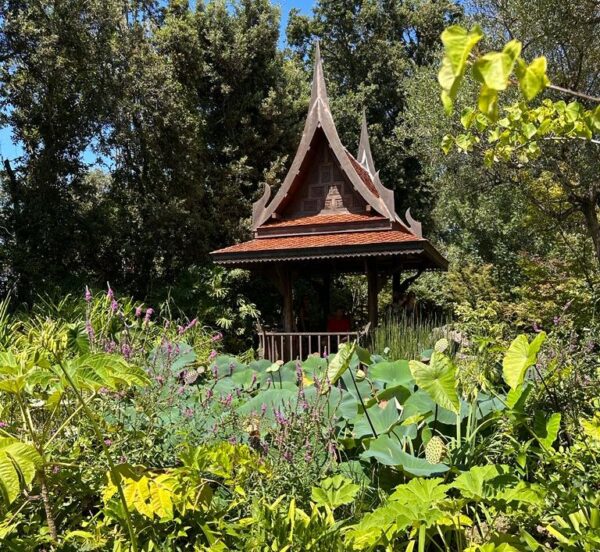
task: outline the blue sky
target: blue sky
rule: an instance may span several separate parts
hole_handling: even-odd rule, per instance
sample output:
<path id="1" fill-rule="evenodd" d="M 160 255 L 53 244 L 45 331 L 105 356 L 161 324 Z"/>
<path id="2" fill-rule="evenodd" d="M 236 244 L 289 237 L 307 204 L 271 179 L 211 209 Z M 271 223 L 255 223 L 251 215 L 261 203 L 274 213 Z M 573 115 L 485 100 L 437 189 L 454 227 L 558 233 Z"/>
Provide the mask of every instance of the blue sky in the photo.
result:
<path id="1" fill-rule="evenodd" d="M 297 8 L 303 13 L 309 14 L 314 4 L 314 0 L 275 0 L 273 1 L 281 7 L 281 26 L 280 43 L 283 47 L 285 43 L 285 32 L 289 11 L 293 8 Z M 9 128 L 4 127 L 0 129 L 0 158 L 4 158 L 13 159 L 21 155 L 22 151 L 18 144 L 13 143 L 11 137 L 11 133 Z M 93 162 L 94 158 L 90 155 L 89 161 Z"/>

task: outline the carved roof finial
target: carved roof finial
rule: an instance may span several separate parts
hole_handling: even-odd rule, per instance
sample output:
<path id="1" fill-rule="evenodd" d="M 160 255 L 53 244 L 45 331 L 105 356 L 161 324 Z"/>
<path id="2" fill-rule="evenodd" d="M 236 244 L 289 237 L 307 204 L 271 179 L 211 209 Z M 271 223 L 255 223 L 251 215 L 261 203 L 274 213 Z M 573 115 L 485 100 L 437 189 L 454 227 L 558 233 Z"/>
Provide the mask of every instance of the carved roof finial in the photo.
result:
<path id="1" fill-rule="evenodd" d="M 309 110 L 320 100 L 327 107 L 329 106 L 326 86 L 325 82 L 323 69 L 320 50 L 320 45 L 318 39 L 315 42 L 315 53 L 313 74 L 311 96 Z"/>
<path id="2" fill-rule="evenodd" d="M 371 151 L 366 116 L 366 111 L 363 107 L 362 115 L 361 132 L 357 159 L 365 169 L 367 169 L 373 177 L 376 173 L 374 163 Z"/>

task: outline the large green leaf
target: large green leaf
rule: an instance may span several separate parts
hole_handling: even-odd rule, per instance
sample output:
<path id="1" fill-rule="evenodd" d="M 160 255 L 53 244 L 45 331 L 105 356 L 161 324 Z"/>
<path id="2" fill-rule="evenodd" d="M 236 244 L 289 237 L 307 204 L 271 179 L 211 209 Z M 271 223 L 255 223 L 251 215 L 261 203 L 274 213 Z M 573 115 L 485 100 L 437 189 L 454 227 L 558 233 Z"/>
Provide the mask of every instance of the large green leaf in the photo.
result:
<path id="1" fill-rule="evenodd" d="M 503 377 L 505 381 L 512 389 L 516 389 L 523 382 L 527 369 L 536 363 L 537 359 L 537 355 L 546 337 L 545 332 L 540 332 L 530 344 L 525 335 L 520 335 L 514 339 L 505 355 L 503 362 Z"/>
<path id="2" fill-rule="evenodd" d="M 237 410 L 241 415 L 259 414 L 263 408 L 266 408 L 266 415 L 272 416 L 275 409 L 279 409 L 297 399 L 297 390 L 274 388 L 261 391 L 255 396 L 241 405 Z"/>
<path id="3" fill-rule="evenodd" d="M 396 425 L 401 420 L 393 400 L 384 405 L 376 404 L 369 408 L 364 412 L 358 415 L 352 422 L 354 425 L 353 431 L 354 437 L 359 438 L 369 435 L 373 435 L 373 431 L 369 422 L 369 418 L 373 425 L 378 436 L 379 435 L 386 433 Z"/>
<path id="4" fill-rule="evenodd" d="M 550 83 L 546 73 L 547 67 L 547 63 L 546 58 L 542 56 L 534 59 L 528 66 L 523 59 L 518 59 L 515 69 L 515 73 L 519 81 L 520 89 L 527 100 L 531 100 L 545 88 Z"/>
<path id="5" fill-rule="evenodd" d="M 496 91 L 502 91 L 506 89 L 509 83 L 509 79 L 521 50 L 521 43 L 515 39 L 507 43 L 502 52 L 491 52 L 484 55 L 477 59 L 473 66 L 473 76 L 480 82 L 484 84 L 490 89 Z"/>
<path id="6" fill-rule="evenodd" d="M 483 466 L 474 466 L 467 472 L 460 473 L 451 486 L 461 491 L 463 496 L 467 498 L 479 500 L 489 496 L 491 490 L 489 483 L 503 473 L 503 469 L 495 465 L 489 465 Z"/>
<path id="7" fill-rule="evenodd" d="M 0 438 L 0 488 L 4 501 L 10 504 L 14 501 L 19 494 L 22 485 L 29 486 L 35 477 L 36 471 L 41 465 L 42 459 L 34 447 L 30 445 L 13 438 Z"/>
<path id="8" fill-rule="evenodd" d="M 415 360 L 410 361 L 409 365 L 413 376 L 418 386 L 427 392 L 433 401 L 440 406 L 458 414 L 460 410 L 460 402 L 456 388 L 456 368 L 450 358 L 439 352 L 433 352 L 429 365 Z"/>
<path id="9" fill-rule="evenodd" d="M 128 363 L 120 356 L 103 353 L 81 355 L 68 363 L 66 367 L 76 385 L 83 388 L 97 389 L 102 386 L 111 389 L 136 385 L 142 386 L 149 383 L 149 379 L 145 371 Z M 54 370 L 59 373 L 59 369 Z"/>
<path id="10" fill-rule="evenodd" d="M 443 479 L 439 478 L 428 479 L 416 478 L 405 484 L 398 485 L 395 490 L 389 498 L 389 500 L 401 503 L 407 505 L 416 503 L 423 507 L 428 508 L 446 499 L 446 492 L 450 486 L 443 484 Z"/>
<path id="11" fill-rule="evenodd" d="M 410 370 L 408 361 L 402 360 L 393 362 L 381 362 L 370 366 L 368 370 L 368 376 L 371 380 L 384 383 L 388 387 L 400 385 L 410 389 L 415 384 Z"/>
<path id="12" fill-rule="evenodd" d="M 360 456 L 363 458 L 373 458 L 382 464 L 401 468 L 405 472 L 415 476 L 428 476 L 441 473 L 448 471 L 449 467 L 443 464 L 431 464 L 424 459 L 413 456 L 404 451 L 398 440 L 387 435 L 383 435 L 369 442 L 369 448 Z"/>
<path id="13" fill-rule="evenodd" d="M 557 438 L 560 429 L 561 415 L 560 413 L 552 413 L 547 420 L 543 412 L 537 411 L 534 420 L 534 432 L 539 442 L 544 448 L 549 449 Z"/>
<path id="14" fill-rule="evenodd" d="M 325 506 L 332 510 L 342 505 L 352 503 L 360 488 L 360 486 L 354 483 L 349 479 L 339 474 L 332 477 L 328 477 L 317 486 L 312 488 L 311 497 L 316 504 Z"/>
<path id="15" fill-rule="evenodd" d="M 451 112 L 453 103 L 465 73 L 467 61 L 470 53 L 473 48 L 481 39 L 483 35 L 480 27 L 476 25 L 470 32 L 458 25 L 452 25 L 444 30 L 441 36 L 445 54 L 443 58 L 441 67 L 438 76 L 438 81 L 442 89 L 442 101 L 447 112 Z"/>
<path id="16" fill-rule="evenodd" d="M 337 353 L 329 363 L 327 371 L 327 378 L 330 384 L 334 385 L 339 379 L 349 368 L 352 360 L 352 357 L 356 349 L 357 344 L 354 342 L 352 343 L 344 343 L 340 345 Z"/>

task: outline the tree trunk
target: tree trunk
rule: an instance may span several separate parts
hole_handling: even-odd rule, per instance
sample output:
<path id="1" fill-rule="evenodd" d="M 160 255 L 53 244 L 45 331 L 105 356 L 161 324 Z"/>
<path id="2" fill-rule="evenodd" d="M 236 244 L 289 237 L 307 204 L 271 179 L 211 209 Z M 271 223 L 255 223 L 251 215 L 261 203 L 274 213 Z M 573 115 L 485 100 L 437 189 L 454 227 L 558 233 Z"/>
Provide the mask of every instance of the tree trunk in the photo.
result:
<path id="1" fill-rule="evenodd" d="M 40 482 L 41 490 L 41 494 L 44 506 L 48 529 L 50 534 L 53 541 L 57 541 L 57 533 L 55 521 L 53 513 L 45 475 L 44 468 L 38 473 L 38 478 Z"/>
<path id="2" fill-rule="evenodd" d="M 592 240 L 597 263 L 600 265 L 600 223 L 598 217 L 597 205 L 598 201 L 597 193 L 591 190 L 588 196 L 581 198 L 580 202 L 582 211 L 584 215 L 588 231 Z"/>

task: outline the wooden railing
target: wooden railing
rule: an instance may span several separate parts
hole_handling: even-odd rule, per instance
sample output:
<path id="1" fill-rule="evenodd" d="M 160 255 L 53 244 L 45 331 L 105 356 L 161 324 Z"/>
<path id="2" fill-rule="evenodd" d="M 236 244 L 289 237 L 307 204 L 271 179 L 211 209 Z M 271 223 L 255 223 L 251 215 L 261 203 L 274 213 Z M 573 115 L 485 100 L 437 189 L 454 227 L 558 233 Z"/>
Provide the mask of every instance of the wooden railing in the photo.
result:
<path id="1" fill-rule="evenodd" d="M 299 359 L 303 360 L 310 355 L 317 353 L 321 356 L 337 352 L 340 344 L 356 340 L 360 337 L 360 332 L 287 332 L 267 331 L 261 330 L 259 334 L 259 353 L 262 358 L 275 361 L 279 360 L 286 361 Z"/>

